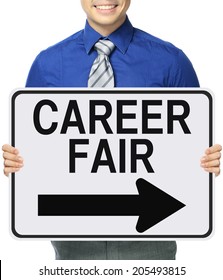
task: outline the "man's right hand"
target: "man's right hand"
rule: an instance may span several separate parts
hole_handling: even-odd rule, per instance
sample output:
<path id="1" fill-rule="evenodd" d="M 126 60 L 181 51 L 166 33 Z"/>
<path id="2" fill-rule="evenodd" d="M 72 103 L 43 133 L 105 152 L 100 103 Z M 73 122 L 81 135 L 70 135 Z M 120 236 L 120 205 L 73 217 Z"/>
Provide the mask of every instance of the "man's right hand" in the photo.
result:
<path id="1" fill-rule="evenodd" d="M 7 177 L 10 173 L 13 173 L 19 171 L 23 166 L 23 159 L 19 154 L 19 153 L 18 149 L 15 148 L 8 144 L 6 144 L 2 146 L 4 162 L 4 173 Z"/>

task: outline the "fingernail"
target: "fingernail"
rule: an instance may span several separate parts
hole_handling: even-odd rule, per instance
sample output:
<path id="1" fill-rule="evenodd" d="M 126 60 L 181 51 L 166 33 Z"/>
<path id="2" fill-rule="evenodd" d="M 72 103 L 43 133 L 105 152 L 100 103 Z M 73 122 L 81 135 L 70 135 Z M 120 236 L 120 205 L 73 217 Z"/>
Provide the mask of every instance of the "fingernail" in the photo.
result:
<path id="1" fill-rule="evenodd" d="M 15 167 L 14 172 L 20 171 L 20 168 L 16 168 Z"/>
<path id="2" fill-rule="evenodd" d="M 23 161 L 23 158 L 19 156 L 18 159 L 19 161 Z"/>

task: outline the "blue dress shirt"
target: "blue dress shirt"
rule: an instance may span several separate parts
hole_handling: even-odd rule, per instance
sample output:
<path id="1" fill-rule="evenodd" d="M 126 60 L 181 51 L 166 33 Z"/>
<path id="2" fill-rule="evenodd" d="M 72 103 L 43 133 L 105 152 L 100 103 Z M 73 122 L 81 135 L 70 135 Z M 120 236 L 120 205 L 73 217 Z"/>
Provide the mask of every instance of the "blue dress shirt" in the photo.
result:
<path id="1" fill-rule="evenodd" d="M 174 46 L 132 26 L 128 18 L 126 20 L 122 26 L 107 37 L 114 43 L 116 47 L 110 56 L 110 60 L 115 77 L 115 87 L 198 87 L 199 85 L 196 74 L 191 63 L 182 51 Z M 36 58 L 30 70 L 26 85 L 28 87 L 87 87 L 88 78 L 92 64 L 97 56 L 97 52 L 93 48 L 95 43 L 103 37 L 98 33 L 86 22 L 85 29 L 78 32 L 68 38 L 49 48 L 41 52 Z M 173 241 L 109 241 L 78 241 L 74 242 L 70 241 L 52 241 L 54 247 L 57 259 L 147 259 L 175 259 L 176 249 L 176 243 Z"/>
<path id="2" fill-rule="evenodd" d="M 107 37 L 117 46 L 110 56 L 110 60 L 115 76 L 115 87 L 195 87 L 199 86 L 198 79 L 191 63 L 183 52 L 174 46 L 132 26 L 128 18 L 121 27 Z M 32 66 L 28 77 L 26 86 L 31 87 L 87 87 L 88 76 L 93 62 L 97 56 L 97 52 L 93 49 L 94 45 L 102 36 L 98 33 L 86 22 L 85 29 L 78 32 L 59 43 L 41 52 L 35 60 Z"/>

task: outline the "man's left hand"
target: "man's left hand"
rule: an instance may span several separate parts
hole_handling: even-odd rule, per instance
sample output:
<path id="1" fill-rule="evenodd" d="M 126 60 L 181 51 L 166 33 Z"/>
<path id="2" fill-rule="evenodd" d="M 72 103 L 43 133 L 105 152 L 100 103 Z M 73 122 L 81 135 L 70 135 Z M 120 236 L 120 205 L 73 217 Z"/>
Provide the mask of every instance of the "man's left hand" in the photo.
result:
<path id="1" fill-rule="evenodd" d="M 203 167 L 205 171 L 212 173 L 214 173 L 216 177 L 217 176 L 220 174 L 220 162 L 222 146 L 218 144 L 216 144 L 210 147 L 205 151 L 205 155 L 201 158 L 201 167 Z"/>

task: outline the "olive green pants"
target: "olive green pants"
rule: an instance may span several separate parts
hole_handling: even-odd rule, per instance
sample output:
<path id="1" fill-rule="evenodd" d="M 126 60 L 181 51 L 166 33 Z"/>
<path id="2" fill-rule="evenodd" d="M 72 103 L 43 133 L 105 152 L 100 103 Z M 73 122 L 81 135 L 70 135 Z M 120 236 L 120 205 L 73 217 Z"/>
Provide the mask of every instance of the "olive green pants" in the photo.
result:
<path id="1" fill-rule="evenodd" d="M 176 241 L 52 241 L 52 244 L 55 250 L 56 258 L 58 260 L 174 260 L 176 253 Z"/>

